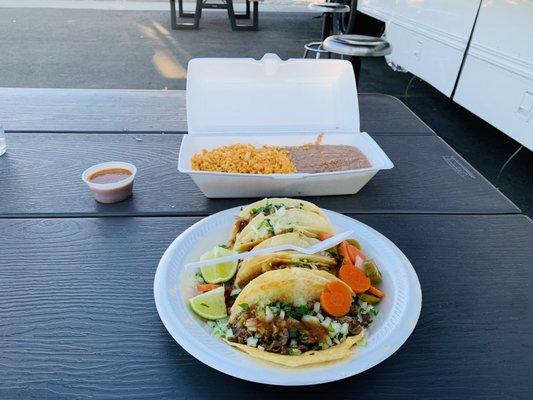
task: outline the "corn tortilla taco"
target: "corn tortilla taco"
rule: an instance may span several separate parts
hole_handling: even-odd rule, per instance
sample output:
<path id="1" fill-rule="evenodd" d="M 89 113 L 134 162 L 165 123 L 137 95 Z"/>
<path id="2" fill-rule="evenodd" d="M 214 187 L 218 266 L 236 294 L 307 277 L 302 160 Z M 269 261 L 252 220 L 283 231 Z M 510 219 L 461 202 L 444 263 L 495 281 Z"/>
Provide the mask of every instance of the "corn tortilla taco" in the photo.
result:
<path id="1" fill-rule="evenodd" d="M 235 280 L 234 285 L 239 288 L 243 288 L 252 280 L 263 273 L 272 270 L 295 267 L 323 270 L 336 274 L 337 264 L 337 260 L 327 253 L 323 253 L 310 255 L 300 253 L 292 251 L 283 251 L 270 254 L 257 256 L 244 260 L 240 265 Z"/>
<path id="2" fill-rule="evenodd" d="M 356 315 L 348 314 L 342 317 L 330 317 L 321 308 L 320 298 L 332 283 L 343 286 L 350 300 L 353 293 L 349 287 L 333 275 L 324 271 L 294 268 L 266 272 L 253 280 L 241 291 L 231 309 L 229 325 L 234 333 L 228 341 L 232 346 L 252 356 L 285 366 L 294 367 L 336 360 L 346 357 L 351 354 L 355 345 L 365 337 L 365 330 Z"/>
<path id="3" fill-rule="evenodd" d="M 331 227 L 327 218 L 320 208 L 312 203 L 302 200 L 286 198 L 266 198 L 244 207 L 240 212 L 233 226 L 228 243 L 231 248 L 236 241 L 237 235 L 256 217 L 260 215 L 269 216 L 269 215 L 283 213 L 285 210 L 296 209 L 302 210 L 313 215 L 317 215 L 321 220 L 325 220 L 331 230 Z"/>
<path id="4" fill-rule="evenodd" d="M 315 237 L 321 232 L 332 233 L 333 229 L 328 219 L 318 214 L 297 208 L 286 209 L 282 207 L 271 214 L 267 215 L 261 213 L 252 218 L 242 230 L 236 234 L 233 246 L 233 250 L 240 252 L 249 250 L 265 240 L 277 235 L 286 233 L 295 232 L 311 237 Z"/>

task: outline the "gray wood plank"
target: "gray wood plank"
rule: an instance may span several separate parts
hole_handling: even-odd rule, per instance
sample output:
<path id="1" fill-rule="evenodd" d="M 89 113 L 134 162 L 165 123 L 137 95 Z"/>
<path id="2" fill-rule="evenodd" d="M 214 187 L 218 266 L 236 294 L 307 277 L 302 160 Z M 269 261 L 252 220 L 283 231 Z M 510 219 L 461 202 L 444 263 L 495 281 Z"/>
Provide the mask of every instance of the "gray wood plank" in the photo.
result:
<path id="1" fill-rule="evenodd" d="M 8 133 L 8 153 L 0 158 L 0 217 L 32 216 L 181 215 L 205 215 L 250 201 L 239 199 L 206 199 L 189 177 L 176 171 L 181 135 L 129 134 L 44 134 Z M 489 183 L 437 136 L 420 136 L 375 135 L 376 139 L 396 165 L 392 170 L 379 172 L 357 195 L 309 198 L 321 206 L 342 212 L 361 213 L 519 213 L 519 209 Z M 136 179 L 133 198 L 115 205 L 102 205 L 94 202 L 81 178 L 81 172 L 92 164 L 114 160 L 133 162 L 140 170 Z"/>
<path id="2" fill-rule="evenodd" d="M 433 135 L 436 133 L 425 123 L 398 98 L 389 95 L 368 93 L 359 95 L 359 102 L 361 130 L 366 132 L 375 133 L 408 134 L 426 134 Z"/>
<path id="3" fill-rule="evenodd" d="M 185 91 L 181 90 L 160 91 L 152 90 L 111 90 L 89 89 L 48 89 L 0 88 L 0 122 L 6 130 L 15 131 L 50 132 L 99 132 L 124 131 L 147 132 L 182 132 L 187 131 L 185 99 Z M 391 96 L 376 94 L 361 94 L 360 99 L 361 126 L 363 131 L 374 132 L 381 132 L 434 134 L 425 124 L 399 100 Z"/>
<path id="4" fill-rule="evenodd" d="M 530 378 L 533 353 L 530 341 L 533 327 L 532 300 L 533 223 L 525 216 L 427 216 L 369 215 L 356 217 L 389 237 L 401 248 L 414 265 L 422 285 L 423 303 L 420 321 L 405 345 L 386 361 L 361 375 L 335 383 L 304 388 L 283 388 L 253 384 L 226 376 L 198 362 L 176 344 L 159 321 L 153 299 L 153 278 L 159 258 L 172 239 L 198 219 L 192 218 L 132 218 L 0 220 L 0 331 L 0 364 L 2 368 L 0 399 L 80 398 L 177 399 L 302 398 L 366 398 L 393 399 L 529 399 L 533 386 Z"/>

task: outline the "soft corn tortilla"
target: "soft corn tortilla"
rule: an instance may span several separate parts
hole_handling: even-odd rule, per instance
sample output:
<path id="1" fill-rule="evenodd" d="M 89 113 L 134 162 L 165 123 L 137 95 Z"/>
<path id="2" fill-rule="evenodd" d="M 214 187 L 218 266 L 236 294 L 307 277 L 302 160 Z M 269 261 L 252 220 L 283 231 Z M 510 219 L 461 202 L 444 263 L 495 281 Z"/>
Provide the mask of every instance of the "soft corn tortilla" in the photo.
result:
<path id="1" fill-rule="evenodd" d="M 285 198 L 266 198 L 250 204 L 242 209 L 239 215 L 241 217 L 247 217 L 251 215 L 252 210 L 264 207 L 269 204 L 277 206 L 283 206 L 288 209 L 293 208 L 299 208 L 307 211 L 312 212 L 325 217 L 325 215 L 319 207 L 312 203 L 307 201 L 297 199 Z"/>
<path id="2" fill-rule="evenodd" d="M 332 274 L 325 271 L 315 270 L 311 270 L 303 268 L 287 268 L 285 269 L 275 270 L 266 272 L 256 278 L 245 287 L 238 295 L 230 311 L 230 322 L 234 321 L 243 311 L 239 304 L 246 303 L 250 305 L 255 304 L 271 304 L 277 301 L 294 304 L 305 304 L 309 301 L 319 301 L 321 293 L 325 290 L 328 283 L 334 281 L 338 281 L 344 284 L 348 289 L 352 295 L 354 295 L 351 288 Z"/>
<path id="3" fill-rule="evenodd" d="M 246 251 L 254 247 L 265 240 L 273 236 L 284 233 L 288 231 L 297 232 L 310 237 L 316 237 L 320 232 L 333 233 L 333 229 L 328 219 L 318 214 L 300 209 L 295 208 L 293 209 L 287 209 L 282 213 L 277 213 L 270 215 L 259 214 L 252 219 L 241 232 L 237 234 L 234 242 L 233 249 L 238 252 Z"/>
<path id="4" fill-rule="evenodd" d="M 327 219 L 325 215 L 319 207 L 307 201 L 288 198 L 265 198 L 242 208 L 238 216 L 238 219 L 248 219 L 252 217 L 252 210 L 264 207 L 269 204 L 280 207 L 282 206 L 287 209 L 298 208 L 318 215 L 326 219 Z M 239 230 L 239 225 L 237 221 L 233 226 L 229 241 L 230 246 L 234 243 Z"/>
<path id="5" fill-rule="evenodd" d="M 311 270 L 300 268 L 288 268 L 280 270 L 268 271 L 251 281 L 240 293 L 231 309 L 230 322 L 235 321 L 244 312 L 240 304 L 246 303 L 250 305 L 255 304 L 271 304 L 278 301 L 294 304 L 304 304 L 308 301 L 318 301 L 322 292 L 326 289 L 328 283 L 334 281 L 341 281 L 333 275 L 325 271 Z M 256 348 L 242 344 L 227 342 L 232 346 L 252 356 L 275 363 L 290 367 L 295 367 L 326 362 L 343 358 L 351 354 L 354 346 L 365 336 L 364 329 L 358 336 L 350 336 L 342 343 L 323 350 L 312 350 L 297 356 L 283 355 L 260 350 Z M 350 291 L 353 296 L 353 291 L 346 285 Z"/>
<path id="6" fill-rule="evenodd" d="M 328 255 L 315 254 L 311 255 L 304 254 L 292 251 L 283 251 L 271 254 L 257 256 L 244 260 L 240 265 L 235 280 L 235 285 L 242 289 L 252 280 L 263 273 L 275 269 L 292 267 L 313 268 L 323 270 L 333 271 L 337 264 L 336 259 Z"/>
<path id="7" fill-rule="evenodd" d="M 320 363 L 342 359 L 352 354 L 354 348 L 365 336 L 364 329 L 358 336 L 349 336 L 344 342 L 324 350 L 317 351 L 313 350 L 305 352 L 300 355 L 296 356 L 285 355 L 267 352 L 253 347 L 242 344 L 232 342 L 228 342 L 231 346 L 254 357 L 289 367 L 296 367 Z"/>
<path id="8" fill-rule="evenodd" d="M 273 247 L 280 245 L 286 244 L 290 244 L 304 248 L 311 246 L 319 242 L 319 240 L 315 238 L 308 237 L 301 233 L 297 232 L 291 232 L 274 236 L 270 238 L 265 240 L 253 248 L 256 249 L 261 249 Z"/>

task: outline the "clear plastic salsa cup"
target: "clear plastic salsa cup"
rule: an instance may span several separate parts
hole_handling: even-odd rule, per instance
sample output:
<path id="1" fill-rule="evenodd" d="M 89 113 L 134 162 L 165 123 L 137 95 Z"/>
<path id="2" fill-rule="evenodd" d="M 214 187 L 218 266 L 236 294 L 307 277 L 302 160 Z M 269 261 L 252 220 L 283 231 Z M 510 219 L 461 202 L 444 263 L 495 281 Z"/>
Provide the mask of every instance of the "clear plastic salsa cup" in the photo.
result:
<path id="1" fill-rule="evenodd" d="M 138 169 L 132 164 L 124 162 L 113 161 L 94 165 L 85 170 L 82 174 L 82 179 L 89 187 L 95 200 L 101 203 L 114 203 L 119 202 L 128 198 L 132 195 L 134 179 Z"/>

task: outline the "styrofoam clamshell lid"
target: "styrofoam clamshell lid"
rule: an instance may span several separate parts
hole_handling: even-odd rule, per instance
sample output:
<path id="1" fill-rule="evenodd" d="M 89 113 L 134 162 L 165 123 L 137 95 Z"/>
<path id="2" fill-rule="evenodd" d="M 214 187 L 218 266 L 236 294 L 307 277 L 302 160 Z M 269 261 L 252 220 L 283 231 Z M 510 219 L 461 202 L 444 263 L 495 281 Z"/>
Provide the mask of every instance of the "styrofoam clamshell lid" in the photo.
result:
<path id="1" fill-rule="evenodd" d="M 187 88 L 187 118 L 189 134 L 234 134 L 254 132 L 276 133 L 321 132 L 360 132 L 358 103 L 356 85 L 352 65 L 346 60 L 314 59 L 290 59 L 284 62 L 276 54 L 267 54 L 260 60 L 245 58 L 193 58 L 188 65 Z"/>

